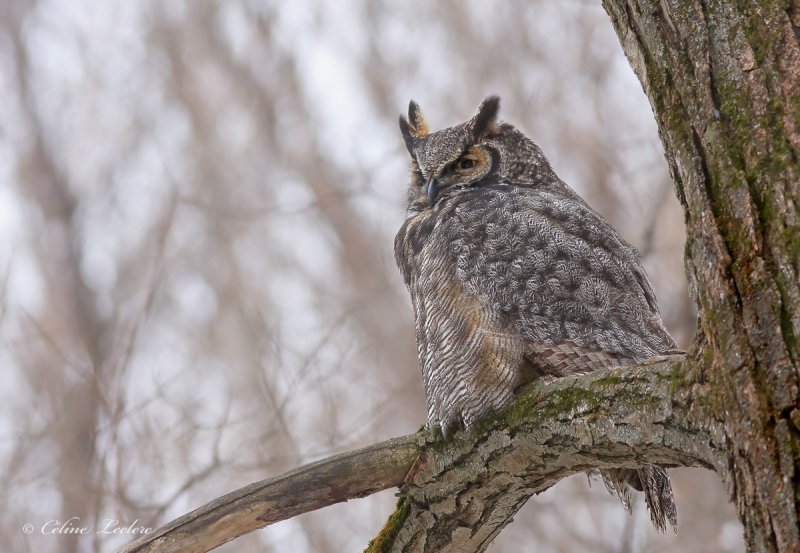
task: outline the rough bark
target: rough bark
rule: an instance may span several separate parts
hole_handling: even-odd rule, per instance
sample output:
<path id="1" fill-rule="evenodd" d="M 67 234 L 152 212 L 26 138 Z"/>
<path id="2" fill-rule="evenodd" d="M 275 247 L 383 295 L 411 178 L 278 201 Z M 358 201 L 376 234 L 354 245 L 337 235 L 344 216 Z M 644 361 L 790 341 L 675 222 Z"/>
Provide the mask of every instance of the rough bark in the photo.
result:
<path id="1" fill-rule="evenodd" d="M 691 379 L 711 397 L 704 426 L 728 445 L 715 467 L 726 483 L 745 528 L 748 551 L 797 551 L 800 535 L 798 516 L 800 501 L 800 412 L 798 405 L 800 313 L 798 204 L 800 197 L 800 13 L 797 2 L 767 1 L 727 1 L 603 0 L 624 48 L 651 102 L 678 195 L 684 207 L 687 226 L 686 263 L 691 286 L 698 305 L 700 322 L 692 353 Z"/>

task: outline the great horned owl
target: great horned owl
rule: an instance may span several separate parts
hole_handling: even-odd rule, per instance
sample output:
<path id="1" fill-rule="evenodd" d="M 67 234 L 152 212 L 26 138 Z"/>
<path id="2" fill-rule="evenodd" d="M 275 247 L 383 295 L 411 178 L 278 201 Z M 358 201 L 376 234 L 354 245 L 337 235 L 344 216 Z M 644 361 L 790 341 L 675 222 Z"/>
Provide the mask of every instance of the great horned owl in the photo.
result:
<path id="1" fill-rule="evenodd" d="M 571 375 L 639 361 L 675 350 L 676 344 L 664 328 L 653 291 L 636 250 L 556 175 L 538 145 L 510 124 L 497 122 L 499 98 L 488 97 L 469 121 L 437 132 L 430 132 L 418 104 L 410 102 L 408 118 L 400 116 L 400 128 L 412 161 L 407 216 L 395 239 L 395 257 L 411 296 L 416 322 L 416 336 L 426 395 L 428 427 L 439 425 L 444 433 L 462 423 L 468 427 L 481 416 L 506 404 L 516 389 L 537 377 Z M 654 524 L 663 531 L 667 520 L 676 528 L 676 511 L 669 479 L 662 467 L 647 465 L 635 470 L 608 470 L 602 474 L 607 485 L 629 509 L 629 487 L 644 491 Z"/>

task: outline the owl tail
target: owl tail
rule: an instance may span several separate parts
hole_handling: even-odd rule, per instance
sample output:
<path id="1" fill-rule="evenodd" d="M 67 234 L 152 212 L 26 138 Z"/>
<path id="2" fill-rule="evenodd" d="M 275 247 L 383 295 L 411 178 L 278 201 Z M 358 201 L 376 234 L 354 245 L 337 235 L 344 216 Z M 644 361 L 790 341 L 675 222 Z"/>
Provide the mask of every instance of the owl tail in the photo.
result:
<path id="1" fill-rule="evenodd" d="M 644 492 L 647 505 L 654 526 L 662 532 L 666 532 L 666 523 L 669 522 L 673 529 L 677 534 L 677 511 L 673 495 L 671 484 L 665 469 L 654 465 L 645 465 L 636 469 L 608 469 L 600 471 L 603 480 L 609 492 L 619 497 L 627 511 L 631 512 L 631 489 Z"/>

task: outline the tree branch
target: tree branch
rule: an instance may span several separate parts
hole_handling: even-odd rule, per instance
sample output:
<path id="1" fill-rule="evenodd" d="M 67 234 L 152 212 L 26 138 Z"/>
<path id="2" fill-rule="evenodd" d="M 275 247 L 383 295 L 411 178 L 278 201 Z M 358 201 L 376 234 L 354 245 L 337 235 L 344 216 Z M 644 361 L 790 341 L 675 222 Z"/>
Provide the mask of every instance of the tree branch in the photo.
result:
<path id="1" fill-rule="evenodd" d="M 117 553 L 176 552 L 204 552 L 215 548 L 239 536 L 282 520 L 353 498 L 363 497 L 388 488 L 399 486 L 422 449 L 424 438 L 421 433 L 396 438 L 309 464 L 276 477 L 251 484 L 217 499 L 173 521 L 122 549 Z"/>
<path id="2" fill-rule="evenodd" d="M 692 398 L 683 356 L 659 359 L 639 366 L 622 367 L 581 376 L 536 383 L 521 393 L 508 409 L 447 441 L 435 440 L 422 432 L 394 439 L 307 465 L 278 477 L 258 482 L 222 497 L 174 521 L 125 548 L 120 553 L 208 551 L 243 534 L 308 511 L 401 485 L 405 498 L 383 532 L 370 546 L 372 551 L 434 549 L 447 543 L 461 551 L 482 551 L 531 495 L 545 490 L 566 476 L 591 469 L 614 467 L 633 467 L 648 463 L 670 466 L 713 466 L 716 444 L 701 429 L 689 427 L 689 412 L 703 406 Z"/>

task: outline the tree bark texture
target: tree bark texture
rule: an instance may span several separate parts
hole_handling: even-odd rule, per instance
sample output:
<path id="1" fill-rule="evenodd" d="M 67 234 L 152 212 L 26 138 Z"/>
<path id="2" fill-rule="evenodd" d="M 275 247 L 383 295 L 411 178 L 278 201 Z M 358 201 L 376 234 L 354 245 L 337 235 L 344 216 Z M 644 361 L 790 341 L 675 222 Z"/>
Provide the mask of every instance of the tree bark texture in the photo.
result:
<path id="1" fill-rule="evenodd" d="M 686 261 L 690 287 L 697 302 L 700 322 L 687 367 L 691 383 L 709 397 L 702 421 L 694 421 L 726 444 L 725 454 L 714 465 L 726 483 L 743 524 L 749 552 L 797 551 L 800 546 L 800 411 L 798 407 L 800 312 L 800 231 L 798 210 L 800 192 L 800 10 L 797 1 L 751 1 L 603 0 L 621 43 L 652 105 L 687 225 Z"/>

